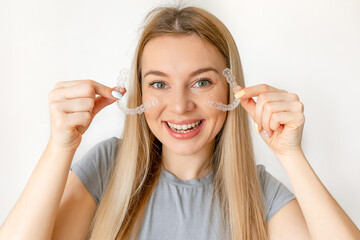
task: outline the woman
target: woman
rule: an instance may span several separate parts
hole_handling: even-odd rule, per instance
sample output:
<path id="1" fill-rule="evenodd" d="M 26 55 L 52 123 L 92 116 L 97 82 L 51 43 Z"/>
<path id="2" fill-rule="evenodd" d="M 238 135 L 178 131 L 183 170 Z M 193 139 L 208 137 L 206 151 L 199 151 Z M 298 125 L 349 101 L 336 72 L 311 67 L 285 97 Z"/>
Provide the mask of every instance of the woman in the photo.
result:
<path id="1" fill-rule="evenodd" d="M 86 237 L 93 239 L 267 239 L 359 239 L 360 234 L 357 228 L 321 183 L 309 165 L 301 149 L 301 139 L 304 123 L 303 106 L 297 95 L 263 84 L 242 89 L 230 89 L 221 73 L 224 68 L 229 67 L 235 75 L 240 86 L 245 86 L 240 59 L 235 43 L 228 30 L 216 17 L 201 9 L 191 7 L 182 9 L 170 8 L 158 8 L 150 13 L 136 51 L 132 87 L 129 93 L 129 107 L 133 108 L 148 100 L 155 95 L 162 99 L 158 105 L 140 115 L 127 115 L 123 139 L 112 138 L 100 143 L 88 152 L 82 160 L 71 165 L 73 156 L 93 118 L 103 108 L 116 101 L 114 90 L 91 80 L 59 82 L 49 96 L 51 115 L 51 138 L 22 195 L 2 227 L 0 233 L 1 239 L 10 239 L 15 236 L 19 239 L 82 239 Z M 255 121 L 255 129 L 272 150 L 288 174 L 296 197 L 262 167 L 255 165 L 247 114 Z M 241 98 L 241 105 L 231 112 L 223 112 L 200 104 L 200 99 L 207 98 L 225 103 L 233 102 L 234 92 L 236 97 Z M 125 94 L 125 89 L 120 89 L 121 95 Z M 67 176 L 70 166 L 73 171 Z"/>

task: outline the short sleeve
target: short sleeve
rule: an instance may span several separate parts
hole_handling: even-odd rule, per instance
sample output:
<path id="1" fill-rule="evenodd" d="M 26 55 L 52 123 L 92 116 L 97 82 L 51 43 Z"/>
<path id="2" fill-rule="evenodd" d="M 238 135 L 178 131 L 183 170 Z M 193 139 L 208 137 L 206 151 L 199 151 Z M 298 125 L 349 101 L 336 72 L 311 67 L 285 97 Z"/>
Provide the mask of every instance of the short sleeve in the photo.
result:
<path id="1" fill-rule="evenodd" d="M 257 165 L 257 168 L 261 183 L 264 196 L 266 211 L 266 221 L 268 222 L 282 207 L 292 200 L 296 198 L 294 194 L 282 183 L 270 174 L 266 170 L 264 165 Z"/>
<path id="2" fill-rule="evenodd" d="M 82 158 L 72 164 L 70 169 L 77 175 L 84 185 L 88 191 L 98 204 L 100 203 L 103 193 L 107 186 L 107 182 L 110 176 L 113 167 L 113 163 L 116 155 L 117 149 L 120 139 L 113 137 L 100 142 L 92 147 Z"/>

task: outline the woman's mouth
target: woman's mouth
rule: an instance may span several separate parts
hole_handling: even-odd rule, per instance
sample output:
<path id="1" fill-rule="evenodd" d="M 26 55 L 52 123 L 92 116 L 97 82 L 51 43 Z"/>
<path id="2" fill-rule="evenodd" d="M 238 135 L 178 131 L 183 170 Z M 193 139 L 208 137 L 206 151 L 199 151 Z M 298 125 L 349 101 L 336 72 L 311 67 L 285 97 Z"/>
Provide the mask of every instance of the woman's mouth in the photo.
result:
<path id="1" fill-rule="evenodd" d="M 188 139 L 193 137 L 197 135 L 200 131 L 205 122 L 205 120 L 200 120 L 195 122 L 186 124 L 176 124 L 165 121 L 163 122 L 170 135 L 178 139 Z"/>
<path id="2" fill-rule="evenodd" d="M 167 122 L 166 122 L 171 130 L 175 131 L 176 132 L 182 133 L 186 133 L 194 130 L 200 126 L 201 122 L 201 120 L 194 123 L 181 125 L 174 124 Z"/>

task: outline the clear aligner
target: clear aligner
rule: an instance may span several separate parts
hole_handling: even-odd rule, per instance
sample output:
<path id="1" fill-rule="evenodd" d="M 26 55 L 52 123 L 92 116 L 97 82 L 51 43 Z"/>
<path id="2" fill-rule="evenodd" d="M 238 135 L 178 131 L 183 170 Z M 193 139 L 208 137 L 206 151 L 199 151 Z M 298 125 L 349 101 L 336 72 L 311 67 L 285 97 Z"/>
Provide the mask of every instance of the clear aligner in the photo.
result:
<path id="1" fill-rule="evenodd" d="M 129 74 L 129 70 L 125 68 L 124 68 L 122 69 L 121 69 L 118 77 L 117 80 L 118 81 L 117 84 L 118 87 L 125 88 L 125 84 L 128 80 Z"/>
<path id="2" fill-rule="evenodd" d="M 206 100 L 205 104 L 206 104 L 210 107 L 223 111 L 230 111 L 234 109 L 239 105 L 240 101 L 240 99 L 236 99 L 236 97 L 233 102 L 230 104 L 224 104 L 222 103 L 209 100 Z"/>
<path id="3" fill-rule="evenodd" d="M 159 100 L 157 98 L 153 97 L 151 99 L 137 107 L 132 109 L 130 109 L 122 105 L 121 100 L 124 98 L 117 100 L 117 105 L 122 112 L 126 114 L 141 114 L 146 111 L 152 107 L 157 105 L 159 102 Z M 128 80 L 129 76 L 129 72 L 128 69 L 124 69 L 126 68 L 122 69 L 121 70 L 117 79 L 118 81 L 117 86 L 123 88 L 125 88 L 125 85 Z"/>
<path id="4" fill-rule="evenodd" d="M 218 102 L 210 100 L 206 100 L 205 103 L 206 104 L 210 107 L 213 108 L 223 111 L 230 111 L 236 108 L 239 104 L 241 100 L 236 98 L 235 98 L 231 104 L 225 104 Z M 227 81 L 232 89 L 238 87 L 237 82 L 236 84 L 235 78 L 232 74 L 232 72 L 229 68 L 225 68 L 223 72 L 223 74 L 226 78 Z"/>
<path id="5" fill-rule="evenodd" d="M 153 97 L 148 101 L 135 108 L 131 109 L 125 107 L 121 104 L 120 100 L 117 100 L 117 104 L 121 111 L 125 113 L 126 114 L 141 114 L 146 111 L 152 107 L 157 105 L 159 101 L 158 100 L 157 98 Z"/>
<path id="6" fill-rule="evenodd" d="M 235 78 L 232 74 L 232 72 L 229 68 L 225 68 L 223 71 L 223 75 L 225 76 L 227 81 L 232 89 L 233 88 L 234 88 L 238 86 L 235 80 Z"/>

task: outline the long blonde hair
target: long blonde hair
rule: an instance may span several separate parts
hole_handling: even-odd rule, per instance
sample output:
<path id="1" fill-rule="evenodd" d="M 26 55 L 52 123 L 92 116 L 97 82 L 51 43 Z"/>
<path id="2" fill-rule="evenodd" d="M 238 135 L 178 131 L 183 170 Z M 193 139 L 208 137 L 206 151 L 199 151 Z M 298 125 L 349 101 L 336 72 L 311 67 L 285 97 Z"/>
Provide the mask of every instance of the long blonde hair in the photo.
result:
<path id="1" fill-rule="evenodd" d="M 140 228 L 144 211 L 160 173 L 162 145 L 149 129 L 143 114 L 139 115 L 126 115 L 124 134 L 118 149 L 114 163 L 113 171 L 109 178 L 107 187 L 92 222 L 88 235 L 89 239 L 132 239 L 136 237 Z M 216 137 L 211 165 L 214 172 L 213 185 L 213 196 L 217 195 L 224 225 L 228 222 L 231 232 L 232 239 L 267 239 L 263 197 L 255 163 L 249 125 L 248 115 L 240 105 L 235 110 L 228 112 L 224 125 Z M 228 30 L 220 20 L 205 10 L 195 7 L 158 7 L 147 15 L 144 28 L 137 47 L 133 64 L 132 74 L 133 78 L 132 87 L 128 93 L 129 97 L 128 106 L 133 108 L 141 104 L 141 72 L 140 65 L 142 52 L 147 42 L 157 37 L 168 34 L 177 35 L 184 35 L 195 34 L 214 45 L 223 56 L 226 64 L 232 71 L 236 78 L 238 84 L 245 87 L 243 73 L 239 54 L 233 38 Z M 229 87 L 229 102 L 233 101 L 233 95 Z"/>

